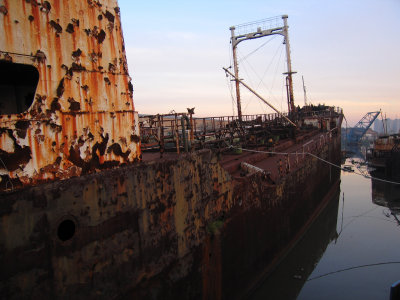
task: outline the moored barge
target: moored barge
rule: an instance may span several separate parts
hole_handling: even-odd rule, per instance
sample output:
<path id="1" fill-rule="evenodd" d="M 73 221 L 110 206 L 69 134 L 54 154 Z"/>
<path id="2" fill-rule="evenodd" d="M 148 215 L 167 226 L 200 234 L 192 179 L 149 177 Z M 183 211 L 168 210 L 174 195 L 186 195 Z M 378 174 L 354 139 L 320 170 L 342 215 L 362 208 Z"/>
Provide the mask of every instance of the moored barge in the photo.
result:
<path id="1" fill-rule="evenodd" d="M 369 150 L 368 156 L 367 157 L 368 161 L 368 165 L 374 168 L 379 172 L 383 173 L 387 176 L 393 178 L 400 178 L 400 134 L 392 134 L 390 135 L 383 135 L 378 137 L 374 142 L 373 148 Z"/>

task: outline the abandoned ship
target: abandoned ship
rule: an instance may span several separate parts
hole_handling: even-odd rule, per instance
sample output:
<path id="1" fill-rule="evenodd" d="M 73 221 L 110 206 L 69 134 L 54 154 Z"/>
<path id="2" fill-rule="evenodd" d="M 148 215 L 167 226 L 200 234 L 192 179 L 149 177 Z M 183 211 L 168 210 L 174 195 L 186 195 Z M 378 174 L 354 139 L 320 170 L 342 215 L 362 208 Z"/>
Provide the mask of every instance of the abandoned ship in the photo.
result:
<path id="1" fill-rule="evenodd" d="M 372 150 L 370 148 L 367 157 L 368 165 L 376 169 L 376 173 L 381 173 L 390 178 L 395 178 L 400 179 L 400 134 L 393 134 L 387 135 L 387 134 L 378 137 L 374 142 Z"/>
<path id="2" fill-rule="evenodd" d="M 337 108 L 322 106 L 298 108 L 294 106 L 289 58 L 287 76 L 288 114 L 242 115 L 238 100 L 238 116 L 195 118 L 193 110 L 167 115 L 161 114 L 140 118 L 133 104 L 133 88 L 127 67 L 119 8 L 116 0 L 86 1 L 0 0 L 0 225 L 0 294 L 7 299 L 36 298 L 53 299 L 229 299 L 245 297 L 254 287 L 254 283 L 266 275 L 298 238 L 323 207 L 340 180 L 340 170 L 329 164 L 340 164 L 340 133 L 343 112 Z M 286 16 L 282 16 L 283 25 L 277 28 L 258 27 L 255 32 L 239 35 L 231 27 L 233 51 L 239 42 L 271 34 L 282 34 L 288 47 Z M 235 82 L 239 96 L 240 80 L 235 66 L 235 75 L 226 69 Z"/>

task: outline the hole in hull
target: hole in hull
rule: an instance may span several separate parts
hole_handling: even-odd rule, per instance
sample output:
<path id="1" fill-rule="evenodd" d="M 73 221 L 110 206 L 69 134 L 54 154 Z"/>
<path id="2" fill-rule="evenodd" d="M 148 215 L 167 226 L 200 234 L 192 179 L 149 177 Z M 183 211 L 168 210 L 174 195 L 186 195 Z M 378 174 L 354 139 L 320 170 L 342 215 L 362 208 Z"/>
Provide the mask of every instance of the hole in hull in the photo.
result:
<path id="1" fill-rule="evenodd" d="M 62 241 L 66 241 L 71 239 L 74 235 L 76 230 L 76 226 L 74 222 L 72 220 L 68 219 L 61 222 L 58 227 L 57 234 L 58 238 Z"/>

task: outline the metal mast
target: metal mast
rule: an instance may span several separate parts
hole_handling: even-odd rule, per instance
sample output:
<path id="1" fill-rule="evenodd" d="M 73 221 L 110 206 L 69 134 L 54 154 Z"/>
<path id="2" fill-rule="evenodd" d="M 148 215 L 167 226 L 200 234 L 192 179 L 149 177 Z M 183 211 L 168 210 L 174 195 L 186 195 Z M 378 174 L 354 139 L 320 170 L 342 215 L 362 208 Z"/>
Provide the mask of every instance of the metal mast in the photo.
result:
<path id="1" fill-rule="evenodd" d="M 230 27 L 231 33 L 232 52 L 233 56 L 234 68 L 234 73 L 236 78 L 235 81 L 236 90 L 237 104 L 238 118 L 241 123 L 242 120 L 241 104 L 240 95 L 240 87 L 238 77 L 239 79 L 239 74 L 237 58 L 236 50 L 237 42 L 236 44 L 234 43 L 235 37 L 235 26 L 231 26 L 233 27 Z"/>
<path id="2" fill-rule="evenodd" d="M 287 68 L 287 79 L 286 77 L 287 84 L 288 104 L 289 116 L 291 116 L 294 111 L 294 100 L 293 91 L 292 74 L 297 73 L 292 71 L 291 67 L 290 48 L 288 34 L 287 15 L 280 16 L 271 18 L 239 25 L 230 27 L 231 33 L 231 40 L 233 57 L 234 67 L 234 75 L 236 86 L 236 92 L 238 115 L 239 121 L 242 121 L 241 101 L 240 96 L 239 71 L 236 50 L 237 46 L 241 41 L 259 38 L 272 35 L 279 34 L 284 37 L 284 43 L 286 44 Z"/>
<path id="3" fill-rule="evenodd" d="M 282 17 L 284 24 L 283 34 L 284 38 L 284 42 L 286 45 L 287 66 L 287 73 L 288 91 L 288 109 L 289 115 L 290 117 L 295 110 L 294 103 L 293 87 L 292 74 L 296 73 L 297 72 L 292 72 L 291 64 L 290 47 L 288 34 L 287 15 L 283 15 Z"/>

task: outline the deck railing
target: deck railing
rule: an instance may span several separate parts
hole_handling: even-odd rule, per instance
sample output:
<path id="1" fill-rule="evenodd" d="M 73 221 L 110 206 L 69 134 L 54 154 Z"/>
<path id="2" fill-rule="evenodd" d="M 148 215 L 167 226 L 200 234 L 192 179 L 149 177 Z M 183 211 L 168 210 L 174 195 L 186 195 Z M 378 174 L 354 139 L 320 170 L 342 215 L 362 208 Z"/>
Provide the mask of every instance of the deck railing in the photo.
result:
<path id="1" fill-rule="evenodd" d="M 201 118 L 194 117 L 192 110 L 187 113 L 176 113 L 152 115 L 140 116 L 140 126 L 142 150 L 170 151 L 180 152 L 198 148 L 211 147 L 223 148 L 235 144 L 261 144 L 266 143 L 268 139 L 275 137 L 283 132 L 290 132 L 284 128 L 291 128 L 291 125 L 280 115 L 276 113 L 266 114 L 242 115 L 242 122 L 239 122 L 238 116 L 224 116 Z M 336 116 L 341 112 L 331 109 L 329 110 L 324 110 L 305 112 L 300 113 L 301 118 L 308 117 L 324 118 Z"/>

